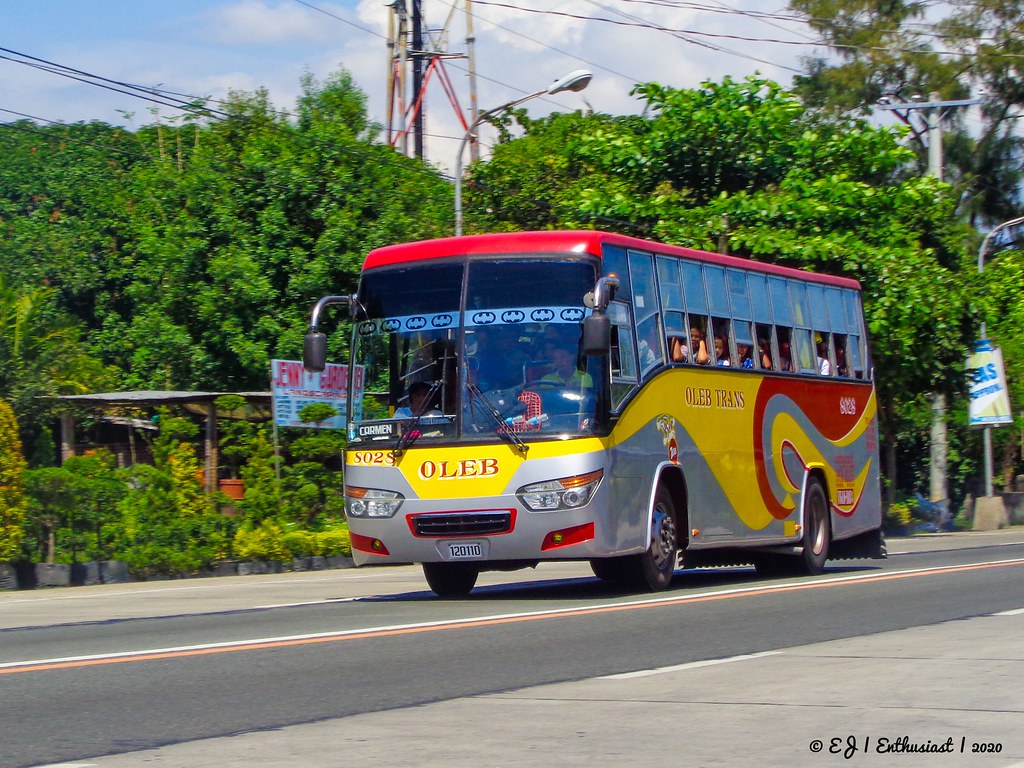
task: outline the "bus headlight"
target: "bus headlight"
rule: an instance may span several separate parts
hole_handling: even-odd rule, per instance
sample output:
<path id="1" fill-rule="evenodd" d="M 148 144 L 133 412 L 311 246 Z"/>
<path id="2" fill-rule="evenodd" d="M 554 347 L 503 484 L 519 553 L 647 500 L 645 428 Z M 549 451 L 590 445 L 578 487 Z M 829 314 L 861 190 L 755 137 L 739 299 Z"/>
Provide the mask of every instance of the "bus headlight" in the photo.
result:
<path id="1" fill-rule="evenodd" d="M 586 505 L 595 493 L 603 475 L 603 470 L 598 470 L 590 473 L 531 484 L 521 487 L 516 494 L 518 499 L 531 511 L 551 511 L 577 508 Z"/>
<path id="2" fill-rule="evenodd" d="M 404 500 L 404 496 L 397 492 L 378 489 L 372 489 L 349 486 L 346 489 L 346 513 L 350 516 L 360 518 L 389 518 L 394 516 Z"/>

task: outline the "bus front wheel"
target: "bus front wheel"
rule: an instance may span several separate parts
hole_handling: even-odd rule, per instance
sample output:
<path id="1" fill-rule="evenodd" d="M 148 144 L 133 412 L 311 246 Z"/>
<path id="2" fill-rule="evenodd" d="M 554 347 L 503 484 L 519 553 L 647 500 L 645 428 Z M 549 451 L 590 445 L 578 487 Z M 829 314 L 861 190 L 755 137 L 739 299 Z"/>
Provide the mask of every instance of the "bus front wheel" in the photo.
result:
<path id="1" fill-rule="evenodd" d="M 424 563 L 422 567 L 426 581 L 433 592 L 438 596 L 444 598 L 466 597 L 475 586 L 479 573 L 478 568 L 459 563 Z"/>
<path id="2" fill-rule="evenodd" d="M 653 591 L 659 591 L 668 587 L 674 573 L 678 552 L 678 532 L 677 521 L 672 497 L 664 486 L 660 486 L 656 492 L 651 522 L 651 540 L 648 550 L 639 556 L 636 563 L 638 586 Z"/>

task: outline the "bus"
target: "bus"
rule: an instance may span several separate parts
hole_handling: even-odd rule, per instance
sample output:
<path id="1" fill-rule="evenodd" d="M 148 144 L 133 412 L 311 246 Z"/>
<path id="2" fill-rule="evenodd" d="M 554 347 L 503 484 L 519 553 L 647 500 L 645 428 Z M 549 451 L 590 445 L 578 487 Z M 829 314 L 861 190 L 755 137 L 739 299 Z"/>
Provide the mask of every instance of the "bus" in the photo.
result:
<path id="1" fill-rule="evenodd" d="M 543 231 L 456 237 L 382 247 L 367 254 L 355 295 L 322 297 L 313 308 L 304 346 L 304 366 L 315 372 L 326 364 L 327 335 L 319 328 L 327 306 L 347 304 L 352 327 L 344 477 L 346 509 L 355 564 L 421 563 L 427 584 L 439 597 L 467 596 L 482 571 L 533 567 L 545 560 L 588 561 L 596 577 L 633 589 L 657 591 L 668 587 L 676 569 L 712 565 L 753 565 L 759 573 L 822 573 L 827 559 L 884 557 L 875 392 L 858 282 L 599 231 Z"/>

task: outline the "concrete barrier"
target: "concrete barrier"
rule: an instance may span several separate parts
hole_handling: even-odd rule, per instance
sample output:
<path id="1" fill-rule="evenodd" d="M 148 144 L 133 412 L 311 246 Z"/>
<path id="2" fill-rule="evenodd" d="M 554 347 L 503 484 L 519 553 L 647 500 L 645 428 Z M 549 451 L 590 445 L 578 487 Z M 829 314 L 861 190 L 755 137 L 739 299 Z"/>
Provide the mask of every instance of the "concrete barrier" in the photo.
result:
<path id="1" fill-rule="evenodd" d="M 1006 508 L 1002 496 L 996 495 L 994 496 L 980 496 L 975 500 L 973 525 L 971 530 L 980 531 L 989 531 L 1007 527 L 1009 523 Z"/>

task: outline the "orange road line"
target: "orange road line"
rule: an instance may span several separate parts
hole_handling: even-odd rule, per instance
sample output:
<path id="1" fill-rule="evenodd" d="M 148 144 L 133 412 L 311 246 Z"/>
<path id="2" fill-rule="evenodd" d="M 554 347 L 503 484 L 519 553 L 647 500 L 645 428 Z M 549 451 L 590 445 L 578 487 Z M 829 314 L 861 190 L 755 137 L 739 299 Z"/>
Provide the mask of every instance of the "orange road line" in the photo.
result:
<path id="1" fill-rule="evenodd" d="M 927 576 L 1024 565 L 1024 559 L 1017 560 L 935 568 L 918 571 L 874 575 L 849 579 L 812 582 L 721 593 L 658 599 L 644 602 L 494 617 L 397 628 L 361 631 L 357 630 L 323 636 L 300 637 L 262 642 L 241 642 L 210 647 L 152 652 L 140 651 L 134 654 L 114 657 L 47 662 L 0 669 L 0 675 L 108 665 L 166 659 L 173 659 L 243 651 L 273 649 L 342 641 L 392 637 L 458 629 L 486 627 L 557 618 L 595 615 L 692 603 L 712 602 L 743 597 L 758 596 L 844 586 L 857 585 Z"/>

